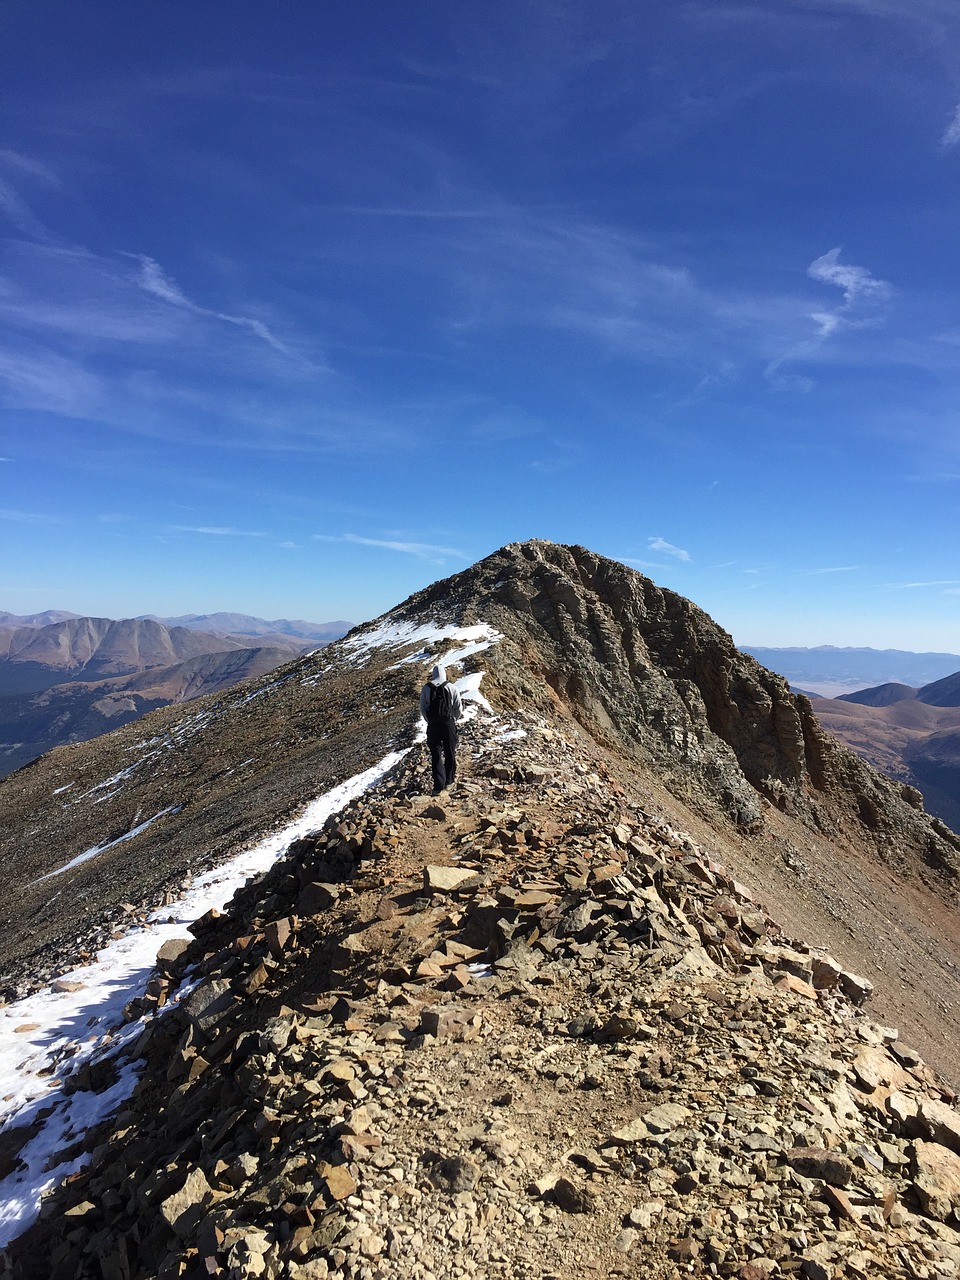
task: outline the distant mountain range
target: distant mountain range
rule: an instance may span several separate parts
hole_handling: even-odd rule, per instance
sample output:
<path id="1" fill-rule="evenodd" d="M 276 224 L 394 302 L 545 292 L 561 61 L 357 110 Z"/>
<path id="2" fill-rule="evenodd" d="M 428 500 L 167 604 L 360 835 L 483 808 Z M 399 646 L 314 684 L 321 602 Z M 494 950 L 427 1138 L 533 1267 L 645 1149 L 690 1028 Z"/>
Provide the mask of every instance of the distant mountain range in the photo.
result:
<path id="1" fill-rule="evenodd" d="M 19 626 L 39 627 L 75 618 L 81 616 L 67 611 L 57 610 L 48 610 L 43 612 L 27 615 L 17 615 L 0 610 L 0 627 Z"/>
<path id="2" fill-rule="evenodd" d="M 745 652 L 752 654 L 762 665 L 783 675 L 796 688 L 831 697 L 860 688 L 895 683 L 919 688 L 960 670 L 960 654 L 849 647 L 819 646 L 814 648 L 741 646 Z"/>
<path id="3" fill-rule="evenodd" d="M 194 614 L 162 618 L 152 615 L 141 615 L 141 619 L 148 619 L 162 622 L 167 625 L 211 633 L 250 637 L 285 636 L 326 644 L 345 635 L 354 624 L 341 620 L 325 623 L 313 623 L 302 620 L 279 619 L 270 621 L 249 615 L 229 612 L 218 612 L 210 614 L 198 615 Z"/>
<path id="4" fill-rule="evenodd" d="M 320 624 L 286 620 L 268 621 L 241 614 L 189 615 L 181 620 L 165 621 L 150 617 L 116 620 L 81 616 L 50 609 L 30 616 L 0 612 L 0 777 L 24 765 L 55 746 L 87 740 L 137 718 L 158 707 L 184 702 L 267 672 L 311 648 L 321 646 L 350 629 L 347 622 Z"/>

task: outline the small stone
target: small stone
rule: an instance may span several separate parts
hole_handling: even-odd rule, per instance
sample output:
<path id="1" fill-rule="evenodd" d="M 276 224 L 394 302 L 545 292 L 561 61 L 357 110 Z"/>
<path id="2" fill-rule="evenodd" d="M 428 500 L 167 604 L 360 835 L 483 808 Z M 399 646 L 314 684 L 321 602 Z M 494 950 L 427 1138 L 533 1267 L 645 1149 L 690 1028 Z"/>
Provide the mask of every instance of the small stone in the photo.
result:
<path id="1" fill-rule="evenodd" d="M 844 994 L 854 1003 L 859 1004 L 864 1002 L 872 993 L 874 989 L 873 985 L 869 980 L 844 970 L 839 976 L 839 985 Z"/>
<path id="2" fill-rule="evenodd" d="M 182 1240 L 188 1238 L 201 1219 L 204 1208 L 213 1197 L 213 1191 L 201 1169 L 195 1168 L 189 1172 L 181 1189 L 164 1200 L 160 1206 L 161 1216 Z"/>
<path id="3" fill-rule="evenodd" d="M 560 1176 L 553 1187 L 554 1197 L 562 1210 L 567 1213 L 591 1213 L 594 1209 L 593 1197 L 589 1191 L 579 1187 L 569 1179 Z"/>
<path id="4" fill-rule="evenodd" d="M 479 1170 L 476 1164 L 467 1156 L 455 1156 L 440 1160 L 431 1167 L 430 1174 L 431 1181 L 439 1188 L 455 1194 L 461 1192 L 472 1191 L 476 1185 L 479 1178 Z"/>
<path id="5" fill-rule="evenodd" d="M 691 1117 L 692 1113 L 687 1107 L 676 1103 L 665 1103 L 652 1109 L 643 1116 L 643 1121 L 650 1130 L 657 1133 L 666 1133 L 682 1125 Z"/>
<path id="6" fill-rule="evenodd" d="M 192 944 L 192 939 L 174 938 L 164 942 L 157 951 L 157 964 L 164 967 L 174 966 Z"/>
<path id="7" fill-rule="evenodd" d="M 357 1182 L 346 1165 L 338 1165 L 324 1164 L 320 1171 L 328 1193 L 333 1200 L 339 1202 L 356 1193 L 357 1189 Z"/>
<path id="8" fill-rule="evenodd" d="M 914 1186 L 925 1214 L 942 1222 L 948 1217 L 955 1206 L 960 1205 L 960 1156 L 937 1143 L 917 1140 L 913 1143 L 916 1168 Z"/>
<path id="9" fill-rule="evenodd" d="M 668 1254 L 671 1259 L 680 1263 L 692 1263 L 698 1259 L 702 1248 L 699 1241 L 692 1237 L 687 1237 L 676 1242 L 669 1247 Z"/>
<path id="10" fill-rule="evenodd" d="M 628 1227 L 621 1230 L 614 1242 L 614 1248 L 619 1252 L 624 1253 L 628 1253 L 632 1250 L 636 1243 L 638 1238 L 638 1231 Z"/>
<path id="11" fill-rule="evenodd" d="M 514 900 L 514 906 L 519 910 L 535 910 L 554 901 L 555 895 L 539 890 L 532 890 L 519 894 Z"/>
<path id="12" fill-rule="evenodd" d="M 786 1161 L 802 1176 L 821 1180 L 833 1186 L 845 1186 L 853 1176 L 854 1168 L 852 1162 L 840 1154 L 823 1148 L 807 1147 L 790 1149 L 786 1153 Z"/>
<path id="13" fill-rule="evenodd" d="M 319 881 L 314 881 L 304 887 L 297 900 L 296 909 L 297 915 L 301 917 L 310 917 L 318 915 L 327 910 L 335 904 L 339 897 L 339 889 L 336 884 Z"/>
<path id="14" fill-rule="evenodd" d="M 642 1118 L 636 1118 L 613 1132 L 609 1141 L 614 1144 L 627 1145 L 649 1139 L 651 1132 Z"/>
<path id="15" fill-rule="evenodd" d="M 579 1015 L 570 1021 L 567 1026 L 567 1032 L 571 1037 L 578 1038 L 590 1035 L 596 1028 L 598 1024 L 598 1020 L 593 1013 L 587 1014 Z"/>
<path id="16" fill-rule="evenodd" d="M 844 1191 L 828 1183 L 824 1188 L 824 1201 L 842 1217 L 852 1220 L 856 1220 L 857 1216 L 848 1197 Z"/>
<path id="17" fill-rule="evenodd" d="M 604 1024 L 600 1031 L 600 1035 L 606 1039 L 627 1039 L 635 1037 L 638 1033 L 640 1028 L 638 1023 L 635 1019 L 622 1015 L 614 1014 Z"/>
<path id="18" fill-rule="evenodd" d="M 281 959 L 292 934 L 292 927 L 290 918 L 283 918 L 268 923 L 265 928 L 265 935 L 268 947 L 274 959 Z"/>

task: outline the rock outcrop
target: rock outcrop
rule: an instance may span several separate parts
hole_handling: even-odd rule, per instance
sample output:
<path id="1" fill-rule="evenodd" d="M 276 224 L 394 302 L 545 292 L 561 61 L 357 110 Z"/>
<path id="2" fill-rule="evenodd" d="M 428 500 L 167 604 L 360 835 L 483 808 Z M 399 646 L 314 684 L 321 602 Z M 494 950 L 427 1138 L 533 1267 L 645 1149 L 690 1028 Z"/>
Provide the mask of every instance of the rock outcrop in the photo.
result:
<path id="1" fill-rule="evenodd" d="M 489 621 L 509 638 L 492 656 L 491 673 L 507 705 L 560 709 L 573 716 L 597 740 L 650 763 L 670 788 L 684 798 L 722 810 L 747 832 L 760 828 L 765 801 L 823 831 L 833 832 L 851 823 L 863 830 L 885 858 L 899 861 L 905 848 L 915 850 L 917 859 L 953 880 L 960 869 L 960 838 L 921 812 L 917 793 L 878 774 L 822 731 L 808 697 L 792 694 L 786 681 L 736 649 L 730 636 L 692 603 L 625 566 L 580 548 L 532 542 L 510 545 L 467 570 L 414 596 L 395 612 L 413 618 L 432 611 L 442 618 Z"/>

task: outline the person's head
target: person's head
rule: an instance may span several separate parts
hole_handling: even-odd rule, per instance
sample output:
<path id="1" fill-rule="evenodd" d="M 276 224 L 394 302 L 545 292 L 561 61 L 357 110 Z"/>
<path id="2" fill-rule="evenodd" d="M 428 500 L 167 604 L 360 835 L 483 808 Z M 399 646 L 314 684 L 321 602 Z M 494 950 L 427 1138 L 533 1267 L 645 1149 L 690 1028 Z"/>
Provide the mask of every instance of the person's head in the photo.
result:
<path id="1" fill-rule="evenodd" d="M 436 664 L 433 669 L 430 678 L 430 683 L 437 685 L 444 683 L 446 678 L 444 665 Z"/>

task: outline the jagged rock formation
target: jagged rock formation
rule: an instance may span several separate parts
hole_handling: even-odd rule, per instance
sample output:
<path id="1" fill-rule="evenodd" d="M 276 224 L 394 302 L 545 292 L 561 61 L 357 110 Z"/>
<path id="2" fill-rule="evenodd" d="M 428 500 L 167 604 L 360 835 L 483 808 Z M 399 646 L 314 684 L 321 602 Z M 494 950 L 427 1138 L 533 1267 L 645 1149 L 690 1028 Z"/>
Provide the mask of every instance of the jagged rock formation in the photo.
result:
<path id="1" fill-rule="evenodd" d="M 508 547 L 325 650 L 188 709 L 166 708 L 91 744 L 60 750 L 0 784 L 0 852 L 7 916 L 0 938 L 9 995 L 50 977 L 71 947 L 174 888 L 180 878 L 277 824 L 312 796 L 414 741 L 416 688 L 443 645 L 436 625 L 486 623 L 502 635 L 479 659 L 462 647 L 462 670 L 483 663 L 483 692 L 501 718 L 479 718 L 465 734 L 465 782 L 439 805 L 422 797 L 426 774 L 417 747 L 384 783 L 236 898 L 227 915 L 198 922 L 195 942 L 169 951 L 128 1017 L 142 1018 L 143 1081 L 115 1120 L 91 1137 L 92 1167 L 55 1193 L 41 1223 L 8 1255 L 13 1274 L 64 1277 L 245 1276 L 434 1278 L 721 1275 L 745 1280 L 955 1276 L 960 1260 L 960 1142 L 952 1089 L 894 1035 L 898 1024 L 930 1062 L 960 1080 L 956 1011 L 960 997 L 960 939 L 955 908 L 958 837 L 924 813 L 918 794 L 876 773 L 821 731 L 808 701 L 741 653 L 699 609 L 632 571 L 583 550 L 538 542 Z M 112 1066 L 85 1062 L 67 1088 L 108 1088 Z M 18 1133 L 0 1151 L 14 1168 L 28 1134 Z M 873 1022 L 856 1013 L 874 982 Z M 54 872 L 64 889 L 54 899 L 40 877 Z"/>
<path id="2" fill-rule="evenodd" d="M 497 648 L 490 666 L 509 706 L 529 702 L 542 709 L 558 706 L 586 726 L 595 738 L 652 763 L 668 787 L 699 804 L 713 803 L 747 831 L 760 826 L 764 799 L 827 832 L 841 831 L 852 822 L 868 831 L 884 857 L 899 858 L 905 845 L 953 879 L 960 867 L 960 839 L 922 813 L 918 792 L 877 775 L 822 732 L 809 699 L 791 693 L 787 683 L 735 648 L 729 635 L 693 604 L 626 567 L 580 548 L 533 542 L 506 548 L 470 569 L 413 597 L 396 613 L 413 618 L 428 610 L 469 622 L 481 617 L 503 630 L 512 642 Z"/>

